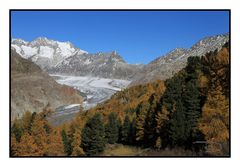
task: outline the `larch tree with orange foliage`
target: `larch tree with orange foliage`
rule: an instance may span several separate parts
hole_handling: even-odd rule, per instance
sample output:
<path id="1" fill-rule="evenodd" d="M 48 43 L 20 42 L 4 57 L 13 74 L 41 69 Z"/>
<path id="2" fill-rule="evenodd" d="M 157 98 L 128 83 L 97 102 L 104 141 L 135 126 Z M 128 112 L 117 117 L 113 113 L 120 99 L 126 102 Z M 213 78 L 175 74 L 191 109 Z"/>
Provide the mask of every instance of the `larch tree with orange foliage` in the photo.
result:
<path id="1" fill-rule="evenodd" d="M 228 44 L 225 44 L 225 47 L 218 52 L 217 51 L 207 54 L 202 60 L 203 64 L 206 66 L 205 73 L 209 80 L 210 86 L 207 96 L 207 100 L 202 108 L 202 117 L 199 122 L 199 128 L 204 135 L 205 135 L 205 139 L 208 143 L 207 152 L 212 155 L 224 155 L 229 154 L 229 70 L 230 72 L 229 63 L 229 49 Z"/>
<path id="2" fill-rule="evenodd" d="M 21 136 L 21 140 L 17 147 L 16 157 L 17 156 L 43 156 L 43 150 L 40 149 L 35 142 L 32 136 L 27 133 L 24 133 L 22 137 Z"/>
<path id="3" fill-rule="evenodd" d="M 43 121 L 39 115 L 38 115 L 34 122 L 33 121 L 32 130 L 31 134 L 34 140 L 34 141 L 39 148 L 44 153 L 47 147 L 48 136 L 47 132 L 49 129 L 50 128 L 46 125 L 44 119 Z"/>
<path id="4" fill-rule="evenodd" d="M 204 135 L 205 135 L 205 139 L 208 143 L 208 148 L 207 152 L 214 155 L 220 155 L 224 154 L 224 150 L 223 150 L 226 145 L 228 145 L 229 137 L 229 101 L 223 94 L 220 88 L 217 88 L 220 90 L 214 90 L 210 92 L 207 98 L 207 100 L 202 109 L 202 117 L 200 120 L 199 124 L 199 128 Z"/>
<path id="5" fill-rule="evenodd" d="M 160 149 L 162 146 L 162 141 L 165 136 L 166 136 L 165 133 L 166 130 L 165 130 L 167 123 L 169 120 L 169 113 L 166 108 L 167 107 L 163 106 L 162 107 L 160 111 L 157 111 L 157 115 L 155 116 L 156 126 L 156 131 L 157 139 L 156 139 L 154 147 L 158 149 Z"/>
<path id="6" fill-rule="evenodd" d="M 46 151 L 45 152 L 46 156 L 63 156 L 65 155 L 64 151 L 64 147 L 60 132 L 57 130 L 55 131 L 54 131 L 49 135 L 48 140 L 46 147 Z"/>
<path id="7" fill-rule="evenodd" d="M 84 156 L 85 154 L 82 148 L 81 147 L 81 131 L 77 129 L 74 133 L 73 136 L 73 140 L 71 144 L 72 144 L 72 152 L 71 156 Z"/>
<path id="8" fill-rule="evenodd" d="M 12 156 L 16 156 L 17 155 L 18 147 L 18 143 L 16 139 L 15 135 L 11 135 L 11 142 L 10 155 Z"/>

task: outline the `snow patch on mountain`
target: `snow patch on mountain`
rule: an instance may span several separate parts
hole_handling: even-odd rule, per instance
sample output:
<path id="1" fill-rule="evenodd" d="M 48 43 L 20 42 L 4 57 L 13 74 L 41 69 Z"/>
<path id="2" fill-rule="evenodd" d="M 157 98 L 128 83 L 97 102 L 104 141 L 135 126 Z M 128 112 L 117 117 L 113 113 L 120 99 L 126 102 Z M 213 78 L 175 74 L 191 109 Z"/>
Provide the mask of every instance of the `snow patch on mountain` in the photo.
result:
<path id="1" fill-rule="evenodd" d="M 22 55 L 21 52 L 22 51 L 21 47 L 17 46 L 19 45 L 12 44 L 11 47 L 15 49 L 16 52 L 20 55 Z M 25 56 L 24 58 L 26 58 Z M 23 57 L 24 56 L 22 56 L 22 57 Z"/>
<path id="2" fill-rule="evenodd" d="M 31 47 L 23 45 L 21 46 L 23 47 L 21 47 L 23 51 L 26 58 L 28 58 L 36 54 L 37 54 L 38 50 L 36 47 Z"/>
<path id="3" fill-rule="evenodd" d="M 71 47 L 72 46 L 68 43 L 61 42 L 57 42 L 58 46 L 62 56 L 64 57 L 68 57 L 72 55 L 76 50 L 75 48 Z"/>
<path id="4" fill-rule="evenodd" d="M 47 46 L 40 46 L 39 56 L 41 57 L 45 57 L 51 59 L 53 59 L 53 55 L 54 51 L 53 49 Z"/>

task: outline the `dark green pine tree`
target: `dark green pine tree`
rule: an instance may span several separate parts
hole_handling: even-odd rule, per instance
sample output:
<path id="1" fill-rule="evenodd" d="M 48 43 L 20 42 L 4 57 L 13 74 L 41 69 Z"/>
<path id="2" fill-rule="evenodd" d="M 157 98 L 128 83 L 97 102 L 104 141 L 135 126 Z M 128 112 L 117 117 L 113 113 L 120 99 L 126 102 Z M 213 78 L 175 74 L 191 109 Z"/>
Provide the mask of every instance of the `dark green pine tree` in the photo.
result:
<path id="1" fill-rule="evenodd" d="M 198 80 L 199 76 L 202 72 L 203 67 L 202 66 L 200 57 L 189 57 L 187 66 L 185 70 L 186 72 L 186 78 L 185 89 L 183 93 L 183 102 L 186 110 L 185 111 L 186 122 L 185 125 L 186 126 L 185 135 L 187 138 L 186 143 L 185 145 L 191 147 L 191 143 L 195 140 L 198 134 L 197 128 L 197 123 L 200 116 L 201 108 L 201 102 L 202 104 L 201 98 L 201 94 L 200 90 L 198 86 Z"/>
<path id="2" fill-rule="evenodd" d="M 180 76 L 182 75 L 177 75 L 170 79 L 166 80 L 166 90 L 162 98 L 163 100 L 163 105 L 166 106 L 167 110 L 171 112 L 173 111 L 173 107 L 176 101 L 180 99 L 181 99 L 181 95 L 183 90 L 182 85 L 184 85 L 184 77 Z"/>
<path id="3" fill-rule="evenodd" d="M 186 120 L 185 115 L 185 110 L 183 105 L 181 101 L 179 99 L 175 104 L 175 110 L 172 114 L 172 117 L 169 123 L 169 137 L 173 146 L 177 146 L 176 145 L 180 146 L 184 145 L 186 140 L 185 131 L 185 124 Z"/>
<path id="4" fill-rule="evenodd" d="M 183 87 L 185 83 L 185 76 L 186 74 L 183 70 L 176 75 L 170 79 L 169 78 L 166 82 L 166 90 L 162 98 L 162 103 L 170 113 L 170 119 L 167 125 L 166 126 L 166 133 L 165 135 L 167 139 L 165 139 L 165 143 L 168 145 L 169 144 L 173 146 L 178 145 L 183 145 L 185 142 L 185 110 L 184 105 L 182 101 Z"/>
<path id="5" fill-rule="evenodd" d="M 188 81 L 188 80 L 195 79 L 197 79 L 198 75 L 201 73 L 202 69 L 201 58 L 197 56 L 193 57 L 189 57 L 187 61 L 188 61 L 185 70 L 187 74 L 187 83 Z"/>
<path id="6" fill-rule="evenodd" d="M 71 155 L 72 151 L 71 143 L 69 137 L 67 135 L 65 130 L 63 129 L 61 133 L 62 137 L 62 139 L 64 147 L 64 151 L 67 155 Z"/>
<path id="7" fill-rule="evenodd" d="M 96 155 L 104 150 L 105 144 L 105 129 L 103 123 L 102 115 L 100 113 L 96 113 L 92 118 L 88 120 L 84 127 L 82 131 L 82 137 L 81 146 L 86 154 L 86 155 L 90 156 L 92 155 Z"/>
<path id="8" fill-rule="evenodd" d="M 122 122 L 119 117 L 117 121 L 118 131 L 118 141 L 116 142 L 121 143 L 122 141 L 121 142 L 122 137 Z"/>
<path id="9" fill-rule="evenodd" d="M 156 118 L 155 120 L 156 113 L 156 109 L 158 101 L 155 94 L 152 94 L 149 99 L 148 101 L 149 105 L 149 107 L 146 113 L 145 119 L 144 130 L 144 144 L 146 147 L 150 147 L 154 145 L 156 140 L 156 128 L 155 130 L 156 124 Z"/>
<path id="10" fill-rule="evenodd" d="M 131 125 L 131 123 L 128 115 L 126 115 L 124 121 L 121 131 L 121 140 L 123 144 L 129 144 L 129 136 Z"/>
<path id="11" fill-rule="evenodd" d="M 130 145 L 134 145 L 136 142 L 136 118 L 133 118 L 133 119 L 130 125 L 129 136 L 129 143 Z"/>
<path id="12" fill-rule="evenodd" d="M 105 136 L 108 143 L 113 144 L 117 142 L 118 140 L 119 127 L 118 126 L 117 114 L 113 112 L 108 116 L 108 122 L 106 126 L 105 127 Z"/>
<path id="13" fill-rule="evenodd" d="M 190 144 L 193 141 L 197 134 L 197 128 L 196 130 L 198 120 L 200 116 L 201 107 L 200 106 L 200 100 L 201 102 L 200 96 L 200 92 L 197 86 L 197 82 L 194 78 L 194 80 L 189 81 L 186 86 L 186 89 L 183 95 L 184 103 L 184 104 L 186 108 L 185 112 L 186 122 L 185 124 L 186 128 L 185 134 L 188 139 L 188 143 Z"/>
<path id="14" fill-rule="evenodd" d="M 23 129 L 17 121 L 17 123 L 15 122 L 11 128 L 11 133 L 14 134 L 17 142 L 20 142 L 21 137 L 24 131 Z"/>
<path id="15" fill-rule="evenodd" d="M 31 118 L 28 130 L 29 134 L 33 133 L 32 132 L 32 126 L 34 121 L 36 117 L 36 112 L 33 112 Z"/>

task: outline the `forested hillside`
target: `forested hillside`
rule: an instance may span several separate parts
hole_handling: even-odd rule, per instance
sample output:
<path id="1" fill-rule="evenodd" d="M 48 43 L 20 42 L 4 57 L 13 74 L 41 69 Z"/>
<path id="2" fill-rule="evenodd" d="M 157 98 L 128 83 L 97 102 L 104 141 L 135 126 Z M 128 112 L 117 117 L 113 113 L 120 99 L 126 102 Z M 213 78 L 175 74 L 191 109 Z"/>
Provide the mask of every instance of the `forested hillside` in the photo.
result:
<path id="1" fill-rule="evenodd" d="M 134 86 L 114 94 L 109 100 L 87 111 L 80 110 L 77 116 L 72 122 L 56 127 L 51 126 L 46 120 L 46 115 L 51 114 L 51 110 L 47 108 L 41 113 L 37 114 L 28 112 L 20 119 L 14 121 L 11 130 L 11 156 L 97 156 L 101 155 L 107 147 L 118 144 L 154 151 L 154 155 L 166 155 L 163 150 L 175 150 L 179 149 L 193 152 L 193 155 L 206 156 L 229 156 L 229 98 L 230 88 L 229 45 L 227 42 L 221 50 L 207 53 L 205 56 L 199 57 L 197 56 L 188 58 L 187 66 L 172 77 L 164 82 L 159 80 L 143 85 Z"/>

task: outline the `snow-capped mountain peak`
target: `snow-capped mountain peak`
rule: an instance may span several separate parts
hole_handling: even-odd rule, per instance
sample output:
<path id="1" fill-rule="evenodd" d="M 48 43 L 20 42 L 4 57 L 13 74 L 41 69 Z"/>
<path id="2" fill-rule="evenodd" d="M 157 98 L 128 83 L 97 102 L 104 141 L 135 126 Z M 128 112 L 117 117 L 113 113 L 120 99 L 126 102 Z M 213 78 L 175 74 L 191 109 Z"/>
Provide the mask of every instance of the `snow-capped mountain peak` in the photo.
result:
<path id="1" fill-rule="evenodd" d="M 39 37 L 37 38 L 31 42 L 31 45 L 33 46 L 42 45 L 40 46 L 52 45 L 56 44 L 56 41 L 50 40 L 45 37 Z"/>
<path id="2" fill-rule="evenodd" d="M 24 45 L 28 44 L 28 42 L 24 40 L 17 38 L 13 38 L 11 41 L 12 44 L 26 44 Z"/>
<path id="3" fill-rule="evenodd" d="M 12 39 L 12 48 L 14 48 L 18 54 L 20 54 L 23 58 L 30 59 L 37 64 L 43 69 L 49 69 L 55 66 L 65 59 L 73 55 L 77 54 L 80 55 L 89 53 L 76 47 L 71 43 L 69 41 L 65 42 L 62 42 L 49 39 L 45 37 L 40 37 L 30 42 L 27 42 L 21 39 Z"/>

